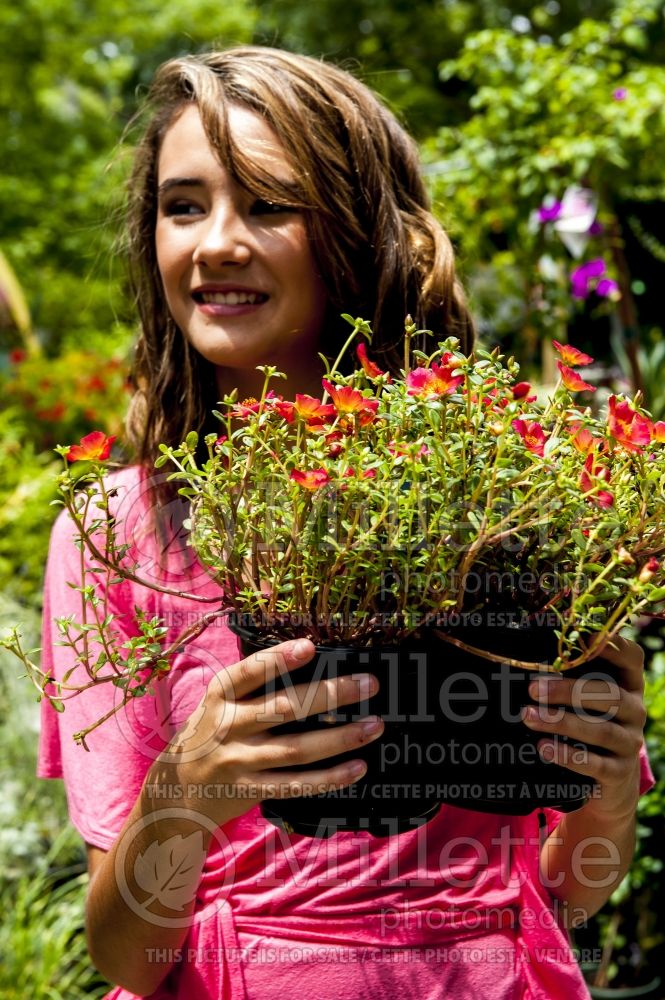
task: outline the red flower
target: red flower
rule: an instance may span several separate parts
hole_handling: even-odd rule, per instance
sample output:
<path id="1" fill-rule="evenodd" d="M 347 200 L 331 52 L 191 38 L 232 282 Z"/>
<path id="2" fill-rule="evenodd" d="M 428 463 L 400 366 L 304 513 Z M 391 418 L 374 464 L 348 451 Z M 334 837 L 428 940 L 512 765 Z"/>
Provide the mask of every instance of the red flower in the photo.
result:
<path id="1" fill-rule="evenodd" d="M 379 401 L 375 399 L 369 399 L 363 396 L 359 391 L 347 386 L 336 387 L 326 379 L 322 379 L 322 384 L 331 397 L 335 408 L 340 415 L 353 414 L 358 416 L 362 424 L 371 422 L 379 405 Z"/>
<path id="2" fill-rule="evenodd" d="M 528 382 L 520 382 L 512 387 L 513 400 L 518 400 L 528 396 L 532 385 Z"/>
<path id="3" fill-rule="evenodd" d="M 552 344 L 561 356 L 566 365 L 584 366 L 593 363 L 594 359 L 578 349 L 570 345 L 563 345 L 553 339 Z"/>
<path id="4" fill-rule="evenodd" d="M 535 421 L 528 421 L 520 419 L 516 419 L 512 421 L 512 427 L 522 439 L 527 450 L 541 457 L 544 457 L 544 447 L 547 439 L 541 425 Z"/>
<path id="5" fill-rule="evenodd" d="M 580 475 L 579 486 L 585 494 L 593 490 L 597 492 L 587 498 L 602 508 L 607 508 L 613 505 L 614 501 L 613 495 L 609 492 L 598 488 L 602 483 L 610 482 L 610 470 L 600 462 L 597 455 L 593 452 L 589 452 Z"/>
<path id="6" fill-rule="evenodd" d="M 9 360 L 12 365 L 18 365 L 25 361 L 27 357 L 27 353 L 24 349 L 20 348 L 16 348 L 9 352 Z"/>
<path id="7" fill-rule="evenodd" d="M 325 468 L 321 468 L 317 469 L 304 471 L 293 469 L 290 474 L 290 479 L 306 489 L 313 491 L 327 484 L 331 480 Z"/>
<path id="8" fill-rule="evenodd" d="M 375 479 L 377 474 L 375 469 L 369 469 L 362 472 L 361 478 L 368 479 Z M 352 468 L 348 468 L 343 474 L 343 478 L 356 477 L 356 472 Z"/>
<path id="9" fill-rule="evenodd" d="M 658 572 L 660 565 L 656 557 L 650 557 L 643 566 L 638 577 L 639 582 L 644 583 L 649 582 L 656 572 Z"/>
<path id="10" fill-rule="evenodd" d="M 610 436 L 629 451 L 638 452 L 650 442 L 652 426 L 650 421 L 634 410 L 627 401 L 619 401 L 616 396 L 611 395 L 608 402 L 608 428 Z"/>
<path id="11" fill-rule="evenodd" d="M 464 382 L 464 375 L 454 375 L 454 368 L 447 362 L 452 356 L 449 352 L 443 355 L 441 364 L 433 363 L 431 369 L 419 367 L 411 371 L 407 377 L 408 394 L 425 398 L 430 398 L 453 393 L 459 385 Z"/>
<path id="12" fill-rule="evenodd" d="M 85 387 L 86 390 L 92 392 L 104 392 L 107 387 L 106 382 L 98 375 L 92 375 L 87 381 Z"/>
<path id="13" fill-rule="evenodd" d="M 375 378 L 387 374 L 374 362 L 370 361 L 367 355 L 366 345 L 362 342 L 357 345 L 356 352 L 357 356 L 366 375 L 372 378 Z"/>
<path id="14" fill-rule="evenodd" d="M 72 445 L 67 452 L 65 456 L 68 461 L 72 462 L 85 460 L 90 461 L 104 461 L 109 457 L 113 443 L 116 439 L 116 436 L 107 436 L 101 431 L 94 431 L 83 437 L 78 445 Z"/>
<path id="15" fill-rule="evenodd" d="M 564 385 L 571 391 L 596 391 L 594 386 L 586 382 L 572 369 L 564 365 L 561 361 L 557 361 L 557 365 Z"/>

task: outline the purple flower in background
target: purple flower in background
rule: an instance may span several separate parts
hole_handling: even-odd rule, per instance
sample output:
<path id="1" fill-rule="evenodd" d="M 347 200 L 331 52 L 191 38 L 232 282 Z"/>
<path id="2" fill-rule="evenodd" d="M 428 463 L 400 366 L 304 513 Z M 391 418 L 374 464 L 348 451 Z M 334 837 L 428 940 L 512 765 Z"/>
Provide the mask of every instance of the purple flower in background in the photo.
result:
<path id="1" fill-rule="evenodd" d="M 562 210 L 562 202 L 557 201 L 542 204 L 538 210 L 538 218 L 540 223 L 543 224 L 554 221 L 559 218 Z"/>
<path id="2" fill-rule="evenodd" d="M 628 95 L 628 91 L 626 87 L 621 86 L 616 88 L 613 92 L 613 99 L 617 101 L 622 101 L 626 99 Z"/>
<path id="3" fill-rule="evenodd" d="M 603 297 L 616 297 L 620 295 L 619 287 L 616 281 L 606 278 L 602 278 L 597 284 L 595 288 L 596 294 Z"/>
<path id="4" fill-rule="evenodd" d="M 570 276 L 573 297 L 577 299 L 586 299 L 592 290 L 591 283 L 594 278 L 598 278 L 602 276 L 606 269 L 605 262 L 600 258 L 596 258 L 581 265 L 572 271 Z"/>
<path id="5" fill-rule="evenodd" d="M 594 220 L 587 230 L 587 234 L 590 236 L 596 236 L 602 234 L 604 231 L 604 227 L 601 223 L 596 220 Z"/>

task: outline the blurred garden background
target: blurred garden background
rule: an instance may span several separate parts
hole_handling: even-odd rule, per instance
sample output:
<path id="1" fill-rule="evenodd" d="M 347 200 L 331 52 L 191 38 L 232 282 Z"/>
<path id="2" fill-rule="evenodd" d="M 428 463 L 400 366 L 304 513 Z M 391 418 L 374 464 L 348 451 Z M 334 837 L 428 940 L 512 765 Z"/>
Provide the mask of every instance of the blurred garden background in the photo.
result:
<path id="1" fill-rule="evenodd" d="M 124 131 L 157 65 L 173 55 L 248 42 L 282 47 L 339 62 L 383 95 L 419 142 L 436 212 L 452 233 L 482 339 L 522 361 L 524 377 L 541 384 L 553 381 L 549 339 L 569 340 L 596 359 L 592 373 L 603 392 L 641 390 L 655 419 L 665 419 L 665 21 L 663 4 L 647 0 L 449 0 L 214 0 L 23 0 L 0 9 L 0 44 L 5 62 L 0 84 L 4 164 L 0 185 L 0 627 L 22 621 L 27 648 L 38 646 L 41 582 L 55 497 L 53 445 L 70 443 L 94 428 L 121 436 L 135 323 L 123 286 L 121 211 L 132 138 Z M 106 987 L 87 963 L 81 927 L 86 878 L 82 844 L 69 826 L 62 787 L 34 778 L 38 712 L 35 694 L 8 654 L 0 655 L 0 998 L 51 1000 L 102 996 Z M 602 951 L 599 985 L 638 985 L 654 978 L 665 943 L 665 889 L 662 876 L 665 802 L 665 628 L 643 620 L 635 629 L 648 654 L 649 747 L 659 786 L 641 803 L 638 853 L 628 877 L 590 927 L 576 935 L 579 949 Z"/>

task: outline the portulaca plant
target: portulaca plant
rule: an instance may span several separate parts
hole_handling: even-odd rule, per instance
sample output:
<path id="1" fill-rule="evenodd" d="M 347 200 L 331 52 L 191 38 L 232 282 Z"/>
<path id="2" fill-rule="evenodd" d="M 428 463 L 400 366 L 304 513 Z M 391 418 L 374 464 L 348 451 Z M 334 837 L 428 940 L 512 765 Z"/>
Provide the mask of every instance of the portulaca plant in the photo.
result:
<path id="1" fill-rule="evenodd" d="M 127 698 L 149 690 L 150 679 L 169 668 L 169 652 L 218 616 L 228 615 L 266 639 L 310 638 L 320 645 L 395 645 L 428 628 L 468 649 L 454 634 L 457 624 L 498 618 L 517 626 L 554 620 L 559 650 L 553 669 L 574 667 L 599 654 L 609 638 L 638 613 L 657 612 L 665 596 L 665 422 L 654 423 L 638 398 L 610 396 L 606 412 L 598 414 L 590 404 L 594 388 L 580 373 L 593 359 L 571 346 L 557 343 L 559 380 L 544 403 L 520 377 L 517 362 L 479 348 L 467 358 L 452 337 L 428 354 L 409 350 L 416 328 L 407 320 L 404 368 L 397 377 L 381 370 L 371 358 L 371 330 L 366 322 L 346 317 L 354 327 L 342 353 L 323 380 L 320 398 L 302 394 L 286 400 L 278 391 L 280 372 L 263 365 L 264 385 L 260 398 L 240 401 L 231 393 L 218 404 L 219 431 L 200 440 L 193 431 L 179 447 L 162 446 L 157 465 L 166 469 L 189 504 L 190 543 L 224 593 L 217 607 L 202 609 L 202 620 L 166 649 L 159 620 L 138 620 L 139 637 L 130 650 L 115 647 L 107 634 L 113 622 L 93 615 L 85 625 L 90 677 L 123 685 Z M 78 445 L 58 448 L 65 465 L 60 484 L 62 498 L 94 558 L 119 578 L 140 582 L 140 567 L 125 565 L 110 517 L 104 477 L 108 467 L 108 439 L 91 434 Z M 25 654 L 15 633 L 10 643 L 42 691 L 48 680 Z M 344 377 L 336 368 L 342 355 L 354 342 L 359 368 Z M 64 642 L 81 649 L 74 622 L 61 623 Z M 50 696 L 59 703 L 76 692 L 61 684 Z M 88 460 L 88 471 L 74 479 L 71 462 Z M 96 512 L 92 527 L 82 511 L 94 500 Z M 102 670 L 103 660 L 111 660 L 112 672 Z"/>

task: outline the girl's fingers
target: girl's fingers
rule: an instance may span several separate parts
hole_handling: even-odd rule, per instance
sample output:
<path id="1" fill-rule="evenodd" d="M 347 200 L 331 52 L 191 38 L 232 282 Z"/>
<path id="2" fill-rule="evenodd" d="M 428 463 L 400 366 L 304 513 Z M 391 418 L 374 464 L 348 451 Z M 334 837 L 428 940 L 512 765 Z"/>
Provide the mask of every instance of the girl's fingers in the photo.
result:
<path id="1" fill-rule="evenodd" d="M 358 722 L 329 729 L 294 735 L 275 736 L 267 742 L 252 748 L 247 755 L 248 761 L 261 759 L 261 766 L 270 768 L 301 766 L 359 748 L 371 742 L 381 735 L 385 726 L 383 722 L 378 716 L 368 716 Z"/>
<path id="2" fill-rule="evenodd" d="M 644 688 L 644 651 L 638 644 L 619 635 L 613 635 L 603 646 L 598 659 L 589 661 L 590 666 L 597 666 L 600 671 L 603 667 L 602 660 L 609 662 L 620 669 L 619 684 L 624 690 L 634 692 L 642 692 Z"/>
<path id="3" fill-rule="evenodd" d="M 626 706 L 623 701 L 621 688 L 612 680 L 580 678 L 575 680 L 561 677 L 555 678 L 542 678 L 529 685 L 529 695 L 542 706 L 565 706 L 584 714 L 601 714 L 611 719 L 622 721 L 626 711 Z"/>
<path id="4" fill-rule="evenodd" d="M 539 706 L 526 706 L 523 712 L 523 721 L 530 728 L 545 735 L 558 735 L 596 747 L 620 757 L 637 756 L 641 745 L 641 730 L 636 726 L 625 726 L 610 720 L 579 715 L 560 706 Z"/>
<path id="5" fill-rule="evenodd" d="M 364 775 L 367 769 L 365 762 L 359 759 L 349 761 L 332 768 L 282 773 L 273 771 L 262 772 L 252 777 L 258 787 L 260 799 L 297 797 L 324 794 L 349 785 L 356 781 Z"/>
<path id="6" fill-rule="evenodd" d="M 248 657 L 217 672 L 207 688 L 222 697 L 227 701 L 234 701 L 244 698 L 282 674 L 290 672 L 310 661 L 315 651 L 314 644 L 305 638 L 281 643 L 263 650 L 259 650 Z"/>
<path id="7" fill-rule="evenodd" d="M 259 732 L 287 722 L 305 719 L 310 716 L 333 711 L 339 706 L 365 701 L 378 691 L 378 680 L 371 674 L 358 674 L 354 676 L 332 678 L 296 685 L 291 688 L 273 692 L 266 696 L 244 701 L 241 706 L 244 722 L 250 732 Z"/>

